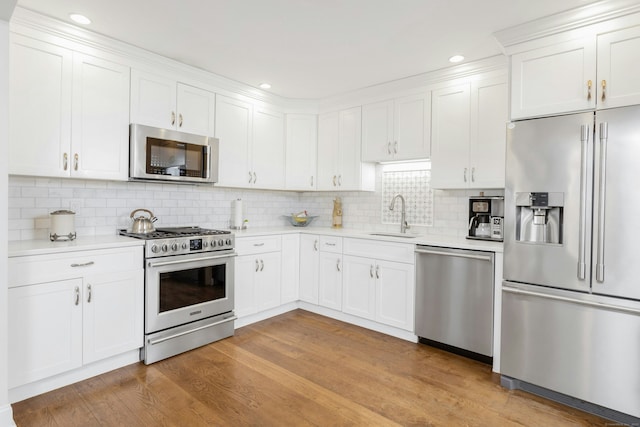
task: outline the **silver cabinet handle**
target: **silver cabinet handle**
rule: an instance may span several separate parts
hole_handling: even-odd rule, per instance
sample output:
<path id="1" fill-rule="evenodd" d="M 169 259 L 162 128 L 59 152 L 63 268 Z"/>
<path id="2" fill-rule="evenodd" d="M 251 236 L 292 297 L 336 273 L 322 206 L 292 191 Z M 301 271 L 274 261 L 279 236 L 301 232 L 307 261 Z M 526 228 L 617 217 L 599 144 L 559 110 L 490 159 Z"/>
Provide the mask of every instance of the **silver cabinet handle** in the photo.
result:
<path id="1" fill-rule="evenodd" d="M 254 178 L 253 180 L 254 185 L 257 181 L 257 175 L 254 171 L 253 173 Z"/>
<path id="2" fill-rule="evenodd" d="M 336 245 L 336 243 L 330 243 L 328 242 L 324 244 L 327 246 L 331 246 L 335 247 Z"/>
<path id="3" fill-rule="evenodd" d="M 337 182 L 336 181 L 337 177 L 335 174 L 333 177 L 333 185 L 334 187 L 337 186 Z"/>
<path id="4" fill-rule="evenodd" d="M 255 261 L 255 272 L 258 272 L 259 270 L 259 261 L 257 258 Z"/>
<path id="5" fill-rule="evenodd" d="M 585 280 L 586 274 L 586 245 L 585 247 L 587 228 L 586 222 L 587 214 L 587 184 L 588 186 L 587 175 L 588 145 L 590 125 L 581 125 L 581 161 L 580 184 L 581 188 L 580 195 L 579 232 L 579 240 L 577 274 L 578 280 Z"/>
<path id="6" fill-rule="evenodd" d="M 181 113 L 180 113 L 178 117 L 179 117 L 179 127 L 182 127 L 183 123 L 183 117 Z"/>
<path id="7" fill-rule="evenodd" d="M 389 141 L 388 144 L 387 148 L 388 154 L 391 154 L 391 141 Z"/>
<path id="8" fill-rule="evenodd" d="M 487 256 L 461 253 L 445 252 L 436 251 L 432 250 L 416 249 L 415 252 L 419 254 L 428 254 L 445 256 L 449 256 L 480 260 L 485 261 L 492 261 L 492 256 Z"/>
<path id="9" fill-rule="evenodd" d="M 313 187 L 314 185 L 314 178 L 315 177 L 311 176 L 310 181 L 310 186 Z"/>
<path id="10" fill-rule="evenodd" d="M 261 258 L 260 263 L 260 271 L 263 271 L 264 269 L 264 262 Z"/>
<path id="11" fill-rule="evenodd" d="M 340 265 L 340 259 L 338 259 L 337 262 L 336 267 L 338 272 L 342 271 L 341 270 Z"/>
<path id="12" fill-rule="evenodd" d="M 394 154 L 397 154 L 398 152 L 398 143 L 396 140 L 394 143 Z"/>
<path id="13" fill-rule="evenodd" d="M 374 277 L 373 272 L 374 267 L 372 264 L 370 267 L 370 277 L 372 278 Z"/>
<path id="14" fill-rule="evenodd" d="M 76 268 L 74 267 L 81 267 L 90 266 L 94 264 L 93 260 L 88 262 L 84 263 L 73 263 L 69 266 Z"/>
<path id="15" fill-rule="evenodd" d="M 248 173 L 249 174 L 249 178 L 248 183 L 250 183 L 251 185 L 252 181 L 252 174 L 250 170 Z"/>
<path id="16" fill-rule="evenodd" d="M 88 284 L 87 287 L 87 293 L 88 291 L 87 299 L 87 303 L 89 303 L 91 302 L 92 294 L 92 288 L 91 284 Z"/>
<path id="17" fill-rule="evenodd" d="M 608 122 L 600 123 L 599 131 L 600 143 L 600 164 L 598 212 L 598 237 L 596 265 L 596 280 L 599 282 L 604 282 L 604 271 L 605 267 L 604 262 L 605 219 L 606 185 L 606 164 L 608 133 Z"/>
<path id="18" fill-rule="evenodd" d="M 176 116 L 174 111 L 172 111 L 171 114 L 171 124 L 172 126 L 175 125 Z"/>
<path id="19" fill-rule="evenodd" d="M 314 251 L 318 251 L 318 241 L 317 238 L 314 242 Z"/>
<path id="20" fill-rule="evenodd" d="M 464 168 L 464 181 L 466 184 L 467 180 L 467 172 L 468 168 Z"/>
<path id="21" fill-rule="evenodd" d="M 380 269 L 379 265 L 376 265 L 375 273 L 376 277 L 376 279 L 379 279 L 380 277 Z"/>
<path id="22" fill-rule="evenodd" d="M 76 152 L 74 155 L 74 170 L 77 171 L 79 166 L 79 156 Z"/>
<path id="23" fill-rule="evenodd" d="M 253 246 L 256 247 L 260 247 L 264 246 L 265 243 L 263 242 L 261 243 L 254 243 Z"/>
<path id="24" fill-rule="evenodd" d="M 75 305 L 78 306 L 80 301 L 80 290 L 78 286 L 76 286 L 74 290 L 75 298 Z"/>
<path id="25" fill-rule="evenodd" d="M 341 180 L 341 175 L 342 174 L 338 175 L 338 186 L 341 186 L 342 185 Z"/>
<path id="26" fill-rule="evenodd" d="M 475 167 L 472 167 L 471 172 L 471 182 L 475 182 Z"/>
<path id="27" fill-rule="evenodd" d="M 69 154 L 65 153 L 63 155 L 63 169 L 65 172 L 68 168 L 68 155 Z"/>

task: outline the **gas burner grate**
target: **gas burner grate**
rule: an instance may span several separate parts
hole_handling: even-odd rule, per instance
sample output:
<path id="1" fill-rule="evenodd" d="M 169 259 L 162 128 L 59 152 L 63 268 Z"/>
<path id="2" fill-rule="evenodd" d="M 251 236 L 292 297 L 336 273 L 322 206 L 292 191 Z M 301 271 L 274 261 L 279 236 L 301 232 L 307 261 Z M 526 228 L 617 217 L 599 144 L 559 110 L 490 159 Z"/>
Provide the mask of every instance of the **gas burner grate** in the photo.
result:
<path id="1" fill-rule="evenodd" d="M 195 226 L 189 226 L 185 227 L 178 227 L 160 228 L 153 232 L 147 233 L 135 233 L 129 232 L 125 229 L 119 230 L 119 234 L 124 236 L 146 240 L 155 239 L 164 239 L 180 237 L 197 236 L 224 235 L 232 234 L 230 231 L 223 230 L 205 229 Z"/>

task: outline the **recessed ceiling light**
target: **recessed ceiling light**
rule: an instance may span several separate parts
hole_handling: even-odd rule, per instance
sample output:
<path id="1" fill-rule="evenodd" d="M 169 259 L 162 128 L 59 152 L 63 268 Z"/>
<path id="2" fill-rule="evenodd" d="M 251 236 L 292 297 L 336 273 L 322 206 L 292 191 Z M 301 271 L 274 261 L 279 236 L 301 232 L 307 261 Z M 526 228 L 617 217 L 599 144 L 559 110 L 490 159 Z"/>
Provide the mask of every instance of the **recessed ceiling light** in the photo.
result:
<path id="1" fill-rule="evenodd" d="M 91 20 L 82 14 L 73 13 L 69 15 L 70 19 L 77 23 L 85 25 L 91 24 Z"/>
<path id="2" fill-rule="evenodd" d="M 453 63 L 457 63 L 462 61 L 464 60 L 464 56 L 460 55 L 455 55 L 449 58 L 449 62 Z"/>
<path id="3" fill-rule="evenodd" d="M 271 84 L 267 83 L 262 83 L 258 86 L 262 89 L 269 89 L 271 88 Z"/>

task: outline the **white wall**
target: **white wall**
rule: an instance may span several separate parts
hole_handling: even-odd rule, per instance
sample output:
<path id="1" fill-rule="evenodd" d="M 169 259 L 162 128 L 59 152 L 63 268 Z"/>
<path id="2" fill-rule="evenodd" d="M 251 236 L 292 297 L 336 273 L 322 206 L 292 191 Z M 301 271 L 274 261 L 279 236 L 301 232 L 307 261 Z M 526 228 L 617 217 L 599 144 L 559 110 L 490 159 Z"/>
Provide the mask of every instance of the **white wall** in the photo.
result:
<path id="1" fill-rule="evenodd" d="M 8 357 L 7 349 L 8 345 L 7 333 L 8 329 L 7 306 L 7 239 L 0 239 L 0 296 L 0 426 L 13 426 L 12 411 L 8 401 L 7 363 Z M 8 187 L 7 170 L 8 135 L 8 113 L 9 83 L 8 70 L 9 54 L 8 50 L 9 26 L 8 22 L 0 19 L 0 172 L 0 195 L 6 195 Z M 7 214 L 8 210 L 8 200 L 6 196 L 1 196 L 0 201 L 0 230 L 8 230 Z"/>

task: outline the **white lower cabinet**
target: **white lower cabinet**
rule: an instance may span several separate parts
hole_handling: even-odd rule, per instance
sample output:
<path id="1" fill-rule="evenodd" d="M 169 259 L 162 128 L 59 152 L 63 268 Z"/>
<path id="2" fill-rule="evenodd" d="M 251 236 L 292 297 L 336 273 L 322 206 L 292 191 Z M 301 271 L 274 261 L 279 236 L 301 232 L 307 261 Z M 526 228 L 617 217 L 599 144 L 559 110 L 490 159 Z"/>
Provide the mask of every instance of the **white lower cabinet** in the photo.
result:
<path id="1" fill-rule="evenodd" d="M 72 370 L 88 364 L 140 348 L 143 343 L 144 279 L 141 247 L 136 247 L 9 258 L 9 387 L 13 388 Z M 54 280 L 48 281 L 42 279 L 47 276 Z"/>
<path id="2" fill-rule="evenodd" d="M 282 269 L 281 292 L 281 303 L 284 304 L 297 301 L 299 298 L 299 286 L 298 286 L 300 274 L 300 234 L 286 234 L 282 236 Z"/>
<path id="3" fill-rule="evenodd" d="M 321 251 L 319 255 L 319 270 L 318 303 L 319 305 L 337 310 L 342 310 L 342 254 L 329 252 L 323 252 Z"/>
<path id="4" fill-rule="evenodd" d="M 239 255 L 235 260 L 235 312 L 238 317 L 248 316 L 268 309 L 278 307 L 281 303 L 281 236 L 260 236 L 262 237 L 240 238 L 236 239 L 236 248 Z"/>
<path id="5" fill-rule="evenodd" d="M 319 263 L 319 242 L 320 236 L 303 234 L 300 237 L 300 268 L 299 291 L 299 300 L 313 304 L 318 304 Z"/>

